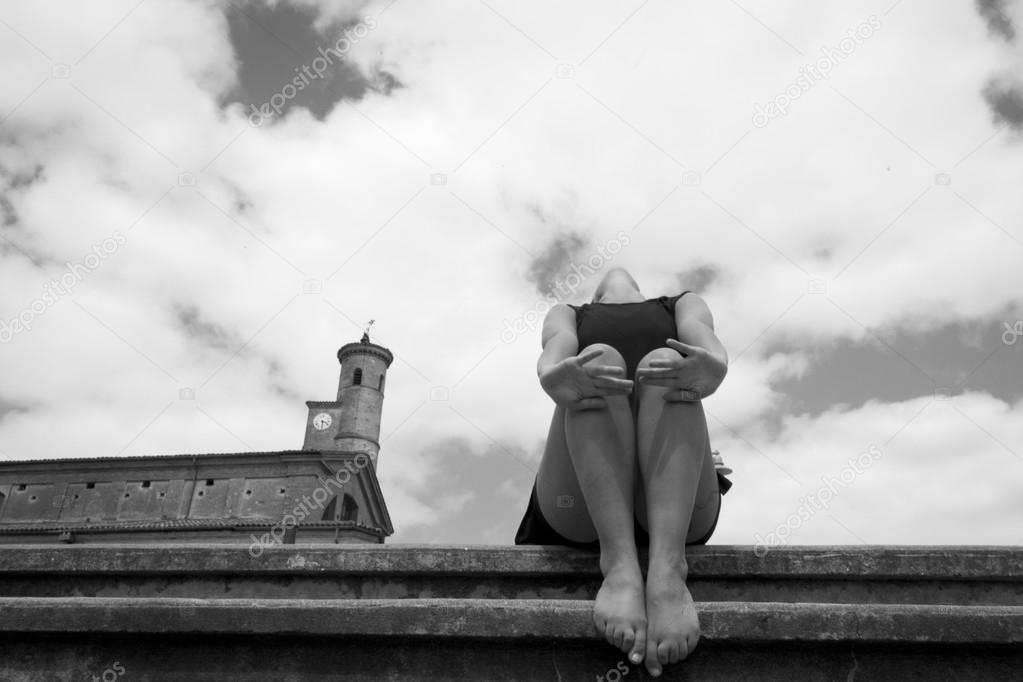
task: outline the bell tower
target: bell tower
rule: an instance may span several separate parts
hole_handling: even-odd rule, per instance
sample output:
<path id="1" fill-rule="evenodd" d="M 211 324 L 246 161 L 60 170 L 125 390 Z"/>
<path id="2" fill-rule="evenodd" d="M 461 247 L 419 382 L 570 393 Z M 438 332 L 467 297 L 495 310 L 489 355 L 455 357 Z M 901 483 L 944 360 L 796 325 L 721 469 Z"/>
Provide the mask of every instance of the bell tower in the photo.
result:
<path id="1" fill-rule="evenodd" d="M 308 449 L 368 455 L 375 467 L 379 448 L 379 437 L 386 372 L 393 359 L 392 353 L 386 348 L 371 342 L 367 330 L 360 341 L 346 344 L 339 349 L 337 355 L 341 368 L 336 401 L 307 401 L 308 415 L 303 449 Z"/>

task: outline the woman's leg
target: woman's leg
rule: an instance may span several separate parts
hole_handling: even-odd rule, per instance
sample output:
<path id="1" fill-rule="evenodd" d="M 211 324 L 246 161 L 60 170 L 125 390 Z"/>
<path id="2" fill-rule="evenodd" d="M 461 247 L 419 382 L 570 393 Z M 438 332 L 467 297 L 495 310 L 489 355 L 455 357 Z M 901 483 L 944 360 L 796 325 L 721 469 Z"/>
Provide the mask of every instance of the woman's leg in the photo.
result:
<path id="1" fill-rule="evenodd" d="M 643 582 L 634 538 L 634 482 L 636 467 L 635 427 L 627 396 L 605 397 L 606 405 L 603 409 L 576 411 L 557 408 L 537 478 L 537 496 L 540 509 L 550 526 L 569 540 L 584 542 L 597 538 L 600 542 L 600 565 L 604 580 L 596 598 L 594 620 L 596 627 L 611 643 L 630 654 L 630 659 L 638 664 L 646 650 L 646 623 Z M 595 343 L 603 352 L 593 363 L 626 367 L 621 355 L 609 346 Z M 561 434 L 558 429 L 561 414 L 564 420 Z"/>
<path id="2" fill-rule="evenodd" d="M 685 583 L 688 573 L 685 551 L 685 541 L 698 539 L 708 532 L 714 522 L 720 502 L 704 412 L 700 402 L 665 402 L 663 397 L 668 388 L 639 383 L 637 387 L 639 403 L 637 426 L 638 455 L 646 501 L 646 514 L 639 513 L 640 521 L 649 531 L 650 544 L 646 591 L 648 626 L 646 665 L 651 674 L 658 674 L 663 665 L 686 657 L 696 645 L 699 637 L 699 623 L 691 596 Z M 674 349 L 663 348 L 651 352 L 640 362 L 639 367 L 647 366 L 648 361 L 679 355 Z"/>

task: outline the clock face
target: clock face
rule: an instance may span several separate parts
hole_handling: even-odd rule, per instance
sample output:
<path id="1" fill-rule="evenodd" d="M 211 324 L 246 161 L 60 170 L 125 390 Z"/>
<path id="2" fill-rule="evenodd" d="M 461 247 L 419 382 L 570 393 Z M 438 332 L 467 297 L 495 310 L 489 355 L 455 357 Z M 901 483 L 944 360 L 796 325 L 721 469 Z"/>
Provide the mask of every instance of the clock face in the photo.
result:
<path id="1" fill-rule="evenodd" d="M 327 412 L 321 412 L 313 417 L 313 425 L 318 430 L 326 430 L 332 423 L 332 417 Z"/>

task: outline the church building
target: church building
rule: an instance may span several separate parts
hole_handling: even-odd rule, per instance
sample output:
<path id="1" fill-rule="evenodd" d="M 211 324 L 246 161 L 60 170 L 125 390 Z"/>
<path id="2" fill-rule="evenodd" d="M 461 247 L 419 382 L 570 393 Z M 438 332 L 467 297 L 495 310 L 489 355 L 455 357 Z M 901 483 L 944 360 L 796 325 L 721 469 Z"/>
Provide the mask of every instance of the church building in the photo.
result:
<path id="1" fill-rule="evenodd" d="M 381 418 L 386 372 L 394 357 L 388 349 L 373 343 L 365 333 L 359 342 L 346 344 L 339 349 L 340 379 L 335 401 L 309 401 L 302 449 L 284 451 L 27 460 L 0 462 L 0 544 L 132 542 L 220 542 L 249 544 L 253 557 L 271 544 L 316 543 L 383 543 L 394 531 L 376 475 Z"/>

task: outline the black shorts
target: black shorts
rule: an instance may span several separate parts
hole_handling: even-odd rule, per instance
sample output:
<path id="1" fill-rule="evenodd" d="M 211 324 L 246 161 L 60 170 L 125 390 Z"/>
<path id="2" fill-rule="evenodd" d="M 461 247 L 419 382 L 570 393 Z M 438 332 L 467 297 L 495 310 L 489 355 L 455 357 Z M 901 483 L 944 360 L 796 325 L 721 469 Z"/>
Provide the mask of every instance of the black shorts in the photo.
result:
<path id="1" fill-rule="evenodd" d="M 534 483 L 528 505 L 515 537 L 515 545 L 559 545 L 590 550 L 599 550 L 599 541 L 584 543 L 576 542 L 563 537 L 549 525 L 540 510 L 537 499 L 536 482 L 534 478 Z M 721 502 L 720 498 L 731 488 L 732 482 L 718 470 L 717 475 L 719 490 L 719 505 L 711 528 L 701 539 L 686 544 L 693 545 L 706 544 L 716 528 L 720 513 Z M 649 546 L 649 535 L 634 518 L 636 545 L 644 547 Z"/>

